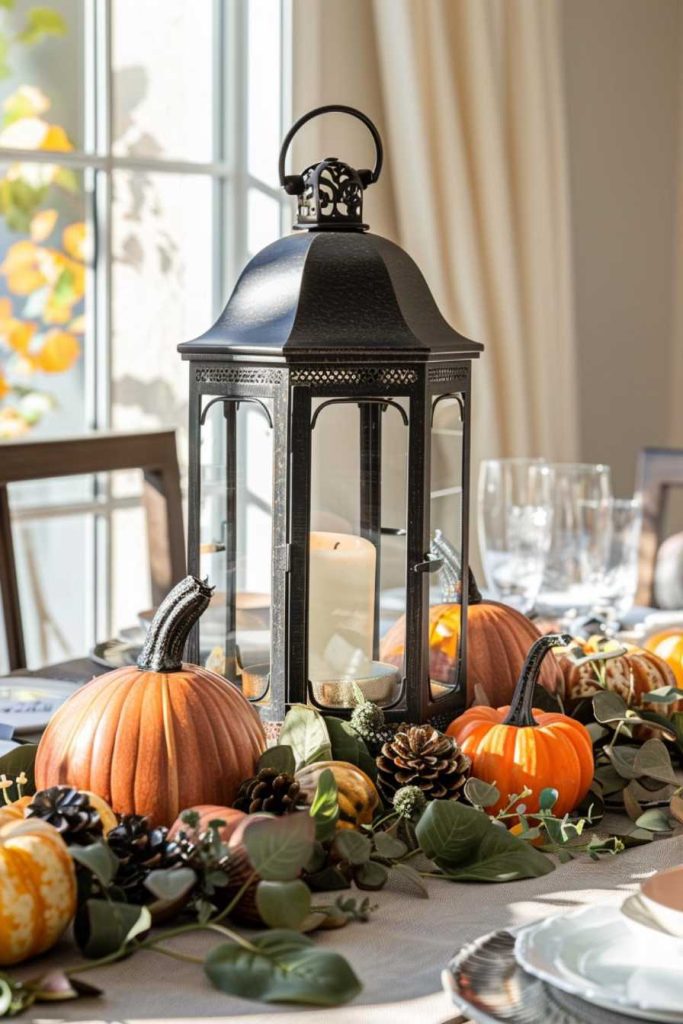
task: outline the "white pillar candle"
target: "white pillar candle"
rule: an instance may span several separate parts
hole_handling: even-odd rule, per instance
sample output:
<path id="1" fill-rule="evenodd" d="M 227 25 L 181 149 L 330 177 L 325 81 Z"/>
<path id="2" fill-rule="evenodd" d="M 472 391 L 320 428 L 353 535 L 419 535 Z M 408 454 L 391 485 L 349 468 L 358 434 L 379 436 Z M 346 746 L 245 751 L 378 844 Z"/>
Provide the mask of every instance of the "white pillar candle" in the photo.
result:
<path id="1" fill-rule="evenodd" d="M 359 536 L 327 532 L 311 532 L 310 537 L 309 587 L 309 677 L 313 682 L 361 678 L 370 674 L 373 649 L 376 550 L 371 542 Z"/>

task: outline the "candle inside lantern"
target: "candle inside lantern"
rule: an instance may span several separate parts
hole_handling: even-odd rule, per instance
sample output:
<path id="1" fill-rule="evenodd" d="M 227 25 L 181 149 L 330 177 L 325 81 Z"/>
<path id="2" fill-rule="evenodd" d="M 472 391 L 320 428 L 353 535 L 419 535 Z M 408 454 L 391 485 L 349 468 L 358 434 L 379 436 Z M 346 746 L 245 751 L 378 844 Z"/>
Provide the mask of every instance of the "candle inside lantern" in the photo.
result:
<path id="1" fill-rule="evenodd" d="M 373 642 L 376 551 L 371 542 L 359 536 L 328 532 L 311 532 L 310 537 L 309 601 L 309 677 L 312 682 L 366 678 L 371 673 Z"/>

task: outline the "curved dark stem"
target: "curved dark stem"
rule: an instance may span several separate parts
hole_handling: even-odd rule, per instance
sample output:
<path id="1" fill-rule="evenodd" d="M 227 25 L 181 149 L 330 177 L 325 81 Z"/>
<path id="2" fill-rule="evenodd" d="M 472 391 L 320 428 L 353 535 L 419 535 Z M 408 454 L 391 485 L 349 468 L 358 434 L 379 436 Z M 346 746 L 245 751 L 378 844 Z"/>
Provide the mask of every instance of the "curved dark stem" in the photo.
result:
<path id="1" fill-rule="evenodd" d="M 539 638 L 532 646 L 526 658 L 514 691 L 508 714 L 504 720 L 503 724 L 521 727 L 535 726 L 538 724 L 532 714 L 534 690 L 539 674 L 542 663 L 546 655 L 552 648 L 560 646 L 564 647 L 568 646 L 573 642 L 573 638 L 568 634 L 549 634 Z"/>
<path id="2" fill-rule="evenodd" d="M 430 550 L 434 556 L 441 558 L 443 562 L 443 566 L 441 570 L 441 579 L 442 599 L 444 603 L 461 603 L 462 583 L 462 566 L 460 554 L 448 539 L 444 535 L 441 530 L 437 529 L 431 542 Z M 468 605 L 482 603 L 482 597 L 472 571 L 468 566 Z"/>
<path id="3" fill-rule="evenodd" d="M 150 626 L 141 652 L 137 660 L 138 668 L 144 671 L 165 672 L 173 672 L 181 669 L 183 652 L 188 635 L 192 627 L 207 607 L 214 588 L 190 574 L 177 584 L 164 599 L 158 609 Z"/>

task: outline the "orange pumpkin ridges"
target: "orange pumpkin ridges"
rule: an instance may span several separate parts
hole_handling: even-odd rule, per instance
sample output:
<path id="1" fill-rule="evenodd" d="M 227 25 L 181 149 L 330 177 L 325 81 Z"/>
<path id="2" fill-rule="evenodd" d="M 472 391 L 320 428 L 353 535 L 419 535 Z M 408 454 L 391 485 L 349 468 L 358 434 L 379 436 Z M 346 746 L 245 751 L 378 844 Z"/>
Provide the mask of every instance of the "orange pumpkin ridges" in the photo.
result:
<path id="1" fill-rule="evenodd" d="M 467 640 L 467 707 L 473 703 L 477 694 L 482 692 L 493 707 L 509 702 L 529 647 L 541 634 L 531 620 L 515 609 L 501 603 L 482 599 L 473 574 L 470 573 L 468 593 Z M 430 607 L 429 623 L 430 679 L 452 686 L 451 674 L 458 661 L 460 633 L 460 603 L 444 603 Z M 380 655 L 381 660 L 399 667 L 403 664 L 405 649 L 405 617 L 401 617 L 391 628 L 382 640 Z M 554 660 L 545 662 L 541 667 L 540 682 L 550 693 L 562 692 L 562 673 Z"/>
<path id="2" fill-rule="evenodd" d="M 219 828 L 219 836 L 224 843 L 228 842 L 232 834 L 246 817 L 246 813 L 232 807 L 216 805 L 198 805 L 187 809 L 196 812 L 200 817 L 195 831 L 200 834 L 208 830 L 210 821 L 222 820 L 226 823 Z M 169 830 L 168 836 L 169 840 L 175 839 L 181 831 L 188 832 L 188 827 L 182 820 L 183 810 Z"/>
<path id="3" fill-rule="evenodd" d="M 665 661 L 673 673 L 677 687 L 683 688 L 683 629 L 676 629 L 672 628 L 657 633 L 647 638 L 644 643 L 646 649 Z M 678 710 L 683 709 L 683 704 L 675 709 Z"/>
<path id="4" fill-rule="evenodd" d="M 233 684 L 202 667 L 182 664 L 182 651 L 190 629 L 207 606 L 212 589 L 190 575 L 168 594 L 158 609 L 136 667 L 125 667 L 96 678 L 74 694 L 53 716 L 41 740 L 36 759 L 36 782 L 39 789 L 62 783 L 99 794 L 118 813 L 135 813 L 149 816 L 153 824 L 171 825 L 182 809 L 201 804 L 231 805 L 242 780 L 254 774 L 259 757 L 266 745 L 265 734 L 258 714 Z"/>
<path id="5" fill-rule="evenodd" d="M 589 733 L 581 723 L 559 713 L 548 713 L 532 708 L 533 693 L 543 659 L 552 647 L 569 645 L 572 641 L 571 636 L 554 634 L 538 638 L 529 652 L 509 706 L 495 708 L 483 706 L 468 709 L 448 727 L 447 733 L 454 737 L 471 760 L 473 776 L 495 785 L 501 794 L 497 805 L 487 809 L 494 815 L 507 804 L 511 795 L 528 788 L 532 793 L 524 802 L 530 814 L 538 811 L 541 790 L 554 787 L 559 793 L 553 812 L 560 816 L 573 810 L 589 790 L 594 770 L 592 744 Z"/>

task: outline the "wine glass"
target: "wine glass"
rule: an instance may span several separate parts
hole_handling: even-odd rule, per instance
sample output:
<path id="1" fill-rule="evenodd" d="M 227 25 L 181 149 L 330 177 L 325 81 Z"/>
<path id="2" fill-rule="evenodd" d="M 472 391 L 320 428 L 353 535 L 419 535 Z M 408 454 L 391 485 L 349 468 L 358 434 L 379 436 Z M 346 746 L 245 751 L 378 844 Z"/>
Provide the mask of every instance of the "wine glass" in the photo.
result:
<path id="1" fill-rule="evenodd" d="M 605 613 L 616 627 L 633 605 L 637 589 L 639 564 L 639 547 L 642 522 L 642 501 L 640 494 L 628 499 L 612 499 L 609 509 L 610 525 L 610 538 L 606 562 L 599 582 L 597 599 L 597 611 Z"/>
<path id="2" fill-rule="evenodd" d="M 479 482 L 479 540 L 487 586 L 496 598 L 524 613 L 528 613 L 533 607 L 542 581 L 546 555 L 550 544 L 552 513 L 552 473 L 547 463 L 539 459 L 512 458 L 487 460 L 481 463 Z"/>
<path id="3" fill-rule="evenodd" d="M 550 546 L 546 557 L 543 581 L 536 602 L 536 610 L 542 615 L 571 618 L 585 614 L 595 607 L 609 554 L 610 536 L 611 480 L 609 466 L 577 463 L 557 463 L 550 465 L 553 483 L 553 514 Z"/>

